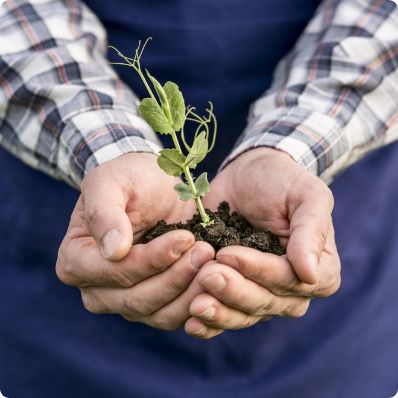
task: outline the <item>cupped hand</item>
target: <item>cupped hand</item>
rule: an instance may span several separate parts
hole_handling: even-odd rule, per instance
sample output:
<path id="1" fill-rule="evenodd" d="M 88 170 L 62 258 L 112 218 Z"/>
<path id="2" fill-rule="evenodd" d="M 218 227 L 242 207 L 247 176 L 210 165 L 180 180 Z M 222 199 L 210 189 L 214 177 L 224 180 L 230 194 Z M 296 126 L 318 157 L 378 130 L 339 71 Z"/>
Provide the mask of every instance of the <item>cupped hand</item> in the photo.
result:
<path id="1" fill-rule="evenodd" d="M 132 321 L 142 322 L 157 327 L 170 330 L 180 326 L 188 316 L 188 302 L 182 300 L 170 307 L 171 303 L 186 290 L 202 265 L 214 257 L 214 251 L 211 246 L 203 242 L 195 242 L 193 235 L 185 230 L 172 231 L 146 244 L 139 243 L 139 239 L 145 231 L 162 218 L 171 223 L 190 218 L 194 211 L 194 203 L 180 202 L 173 188 L 178 179 L 165 175 L 158 166 L 154 154 L 128 154 L 99 166 L 87 175 L 81 184 L 81 195 L 72 214 L 68 230 L 60 248 L 56 268 L 57 275 L 65 284 L 81 288 L 83 303 L 88 310 L 95 313 L 117 313 Z M 163 317 L 157 313 L 164 307 L 169 308 L 167 317 Z"/>
<path id="2" fill-rule="evenodd" d="M 270 230 L 278 236 L 282 244 L 286 246 L 287 254 L 281 257 L 275 255 L 262 253 L 250 248 L 233 246 L 222 249 L 216 255 L 216 263 L 209 264 L 202 268 L 196 278 L 207 293 L 201 294 L 192 301 L 190 308 L 191 317 L 185 324 L 186 331 L 193 336 L 205 338 L 212 337 L 227 329 L 237 329 L 249 326 L 261 320 L 266 320 L 273 316 L 301 316 L 306 312 L 311 298 L 320 296 L 325 297 L 334 293 L 340 285 L 340 263 L 334 239 L 334 233 L 331 215 L 333 204 L 333 198 L 331 192 L 321 180 L 307 172 L 287 155 L 274 149 L 260 148 L 241 155 L 220 173 L 211 184 L 211 191 L 206 198 L 205 205 L 214 209 L 221 200 L 228 200 L 232 208 L 240 213 L 253 225 L 261 229 Z"/>

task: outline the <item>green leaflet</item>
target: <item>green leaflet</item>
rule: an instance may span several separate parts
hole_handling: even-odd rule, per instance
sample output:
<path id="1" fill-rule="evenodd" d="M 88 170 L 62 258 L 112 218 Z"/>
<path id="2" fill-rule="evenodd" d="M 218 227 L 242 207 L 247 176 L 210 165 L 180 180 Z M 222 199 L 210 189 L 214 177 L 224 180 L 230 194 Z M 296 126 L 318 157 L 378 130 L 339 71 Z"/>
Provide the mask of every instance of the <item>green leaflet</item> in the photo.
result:
<path id="1" fill-rule="evenodd" d="M 182 94 L 178 87 L 174 82 L 168 81 L 164 86 L 164 91 L 167 97 L 170 107 L 172 122 L 172 126 L 175 131 L 179 131 L 183 127 L 185 120 L 185 102 Z"/>
<path id="2" fill-rule="evenodd" d="M 151 98 L 146 98 L 141 101 L 139 108 L 142 116 L 155 132 L 159 132 L 161 134 L 170 134 L 174 132 L 174 131 L 167 118 L 164 112 L 155 99 Z"/>
<path id="3" fill-rule="evenodd" d="M 185 166 L 195 169 L 198 163 L 200 163 L 204 159 L 207 154 L 208 150 L 208 141 L 205 132 L 201 132 L 196 138 L 190 150 L 186 160 Z"/>
<path id="4" fill-rule="evenodd" d="M 185 120 L 185 104 L 183 96 L 177 85 L 173 82 L 169 81 L 162 87 L 159 81 L 150 74 L 147 69 L 146 72 L 154 87 L 159 98 L 161 106 L 162 107 L 158 107 L 163 110 L 164 115 L 167 120 L 169 126 L 175 131 L 179 131 L 183 127 Z"/>
<path id="5" fill-rule="evenodd" d="M 206 156 L 209 151 L 209 124 L 214 123 L 214 129 L 211 150 L 214 145 L 217 129 L 217 122 L 213 112 L 213 105 L 209 101 L 209 107 L 206 111 L 208 115 L 202 117 L 195 113 L 192 107 L 186 110 L 184 98 L 179 88 L 175 83 L 168 81 L 163 85 L 146 70 L 146 77 L 142 72 L 140 60 L 148 38 L 143 45 L 139 42 L 133 58 L 126 57 L 118 50 L 114 48 L 124 61 L 119 63 L 133 68 L 139 75 L 148 91 L 150 97 L 142 100 L 139 108 L 142 116 L 155 132 L 162 134 L 170 134 L 174 144 L 174 149 L 165 149 L 161 151 L 157 161 L 160 168 L 168 175 L 177 176 L 184 174 L 186 182 L 177 184 L 174 188 L 181 200 L 187 201 L 191 199 L 195 200 L 198 212 L 202 220 L 201 226 L 206 227 L 214 223 L 206 213 L 201 198 L 210 190 L 207 173 L 203 173 L 194 181 L 189 168 L 194 169 Z M 183 127 L 188 114 L 190 115 L 189 120 L 198 123 L 195 133 L 195 137 L 192 146 L 188 145 L 184 135 Z M 177 133 L 179 131 L 184 148 L 188 153 L 186 157 L 182 152 Z"/>
<path id="6" fill-rule="evenodd" d="M 172 125 L 173 123 L 172 117 L 171 113 L 169 100 L 165 91 L 157 79 L 156 79 L 151 75 L 150 74 L 148 70 L 146 70 L 146 72 L 154 87 L 159 98 L 161 105 L 161 107 L 170 124 Z"/>
<path id="7" fill-rule="evenodd" d="M 188 185 L 183 183 L 180 183 L 176 185 L 175 184 L 174 188 L 177 193 L 178 193 L 181 200 L 186 201 L 190 199 L 194 199 L 195 197 L 193 193 L 191 191 Z"/>
<path id="8" fill-rule="evenodd" d="M 159 167 L 169 175 L 174 176 L 180 176 L 183 172 L 184 164 L 186 160 L 185 156 L 180 153 L 177 149 L 164 149 L 160 151 L 160 155 L 157 160 Z"/>
<path id="9" fill-rule="evenodd" d="M 210 190 L 209 183 L 207 177 L 207 173 L 205 172 L 199 176 L 195 182 L 195 186 L 198 194 L 198 196 L 202 197 L 206 195 Z"/>

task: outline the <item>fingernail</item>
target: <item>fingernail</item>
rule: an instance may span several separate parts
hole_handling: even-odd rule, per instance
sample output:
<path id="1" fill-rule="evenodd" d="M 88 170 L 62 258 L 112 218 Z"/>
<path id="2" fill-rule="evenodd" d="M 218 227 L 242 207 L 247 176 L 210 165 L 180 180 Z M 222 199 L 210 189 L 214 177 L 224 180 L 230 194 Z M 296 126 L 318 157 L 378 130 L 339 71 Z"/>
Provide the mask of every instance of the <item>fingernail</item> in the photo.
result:
<path id="1" fill-rule="evenodd" d="M 176 242 L 174 244 L 172 249 L 173 253 L 177 256 L 181 256 L 188 248 L 192 244 L 192 240 L 191 238 L 183 237 L 179 237 L 181 238 L 177 238 Z"/>
<path id="2" fill-rule="evenodd" d="M 211 320 L 214 316 L 216 311 L 214 307 L 212 306 L 206 309 L 206 310 L 199 314 L 198 313 L 198 317 L 203 318 L 207 320 Z"/>
<path id="3" fill-rule="evenodd" d="M 234 256 L 226 255 L 220 255 L 218 256 L 217 257 L 217 261 L 225 265 L 228 265 L 236 269 L 239 269 L 240 264 L 238 258 Z"/>
<path id="4" fill-rule="evenodd" d="M 196 249 L 192 252 L 191 257 L 191 263 L 193 267 L 197 270 L 201 268 L 202 266 L 213 258 L 211 254 L 208 250 L 200 249 Z"/>
<path id="5" fill-rule="evenodd" d="M 218 274 L 214 274 L 206 277 L 202 282 L 202 283 L 205 287 L 205 288 L 211 292 L 216 292 L 222 290 L 226 285 L 226 281 L 224 277 L 219 273 Z"/>
<path id="6" fill-rule="evenodd" d="M 104 257 L 107 258 L 111 257 L 117 250 L 119 246 L 121 240 L 121 236 L 120 232 L 116 229 L 112 229 L 106 234 L 102 240 L 101 245 L 101 250 Z"/>

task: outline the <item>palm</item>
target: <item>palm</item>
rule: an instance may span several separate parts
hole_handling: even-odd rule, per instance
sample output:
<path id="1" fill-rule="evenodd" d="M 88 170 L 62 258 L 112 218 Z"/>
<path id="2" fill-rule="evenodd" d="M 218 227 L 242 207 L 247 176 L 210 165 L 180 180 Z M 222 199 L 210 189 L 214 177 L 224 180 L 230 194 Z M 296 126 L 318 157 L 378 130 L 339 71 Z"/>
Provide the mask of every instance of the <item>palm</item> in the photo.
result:
<path id="1" fill-rule="evenodd" d="M 276 161 L 267 157 L 252 159 L 245 159 L 242 165 L 232 163 L 217 176 L 211 183 L 210 192 L 205 199 L 205 205 L 214 209 L 220 201 L 227 200 L 230 204 L 232 210 L 236 210 L 254 226 L 258 228 L 270 230 L 284 242 L 289 236 L 290 225 L 288 200 L 294 188 L 300 169 L 287 173 L 285 162 L 293 162 L 285 155 L 286 159 Z"/>
<path id="2" fill-rule="evenodd" d="M 254 226 L 261 229 L 269 230 L 278 236 L 281 244 L 287 247 L 287 256 L 293 267 L 301 279 L 309 283 L 316 283 L 315 269 L 320 260 L 324 259 L 327 252 L 333 253 L 333 257 L 337 255 L 334 247 L 333 232 L 331 217 L 331 212 L 333 205 L 333 198 L 331 192 L 321 180 L 306 171 L 287 155 L 277 150 L 265 148 L 260 148 L 245 153 L 232 162 L 212 181 L 211 191 L 206 198 L 205 204 L 211 208 L 215 208 L 220 201 L 227 200 L 230 204 L 232 209 L 236 210 Z"/>
<path id="3" fill-rule="evenodd" d="M 155 155 L 134 153 L 122 156 L 100 166 L 89 174 L 82 183 L 82 200 L 78 205 L 82 210 L 76 214 L 81 214 L 80 222 L 83 226 L 99 216 L 98 206 L 91 206 L 93 202 L 97 203 L 100 198 L 103 202 L 112 192 L 116 198 L 118 206 L 113 208 L 113 212 L 120 212 L 121 214 L 110 214 L 109 218 L 124 218 L 126 214 L 134 231 L 134 241 L 138 240 L 147 229 L 153 226 L 161 219 L 171 222 L 184 221 L 192 216 L 195 210 L 194 203 L 180 201 L 173 187 L 181 180 L 177 178 L 168 176 L 157 166 Z M 101 214 L 106 212 L 106 202 L 101 208 Z M 86 228 L 86 233 L 90 235 L 89 224 Z"/>

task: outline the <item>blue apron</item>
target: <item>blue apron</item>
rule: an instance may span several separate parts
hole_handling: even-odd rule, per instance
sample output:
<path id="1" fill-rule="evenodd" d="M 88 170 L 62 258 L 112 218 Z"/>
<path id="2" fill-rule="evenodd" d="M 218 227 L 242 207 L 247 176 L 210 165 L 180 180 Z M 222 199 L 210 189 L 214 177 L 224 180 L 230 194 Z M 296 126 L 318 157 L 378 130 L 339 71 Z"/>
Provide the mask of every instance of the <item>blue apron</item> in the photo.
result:
<path id="1" fill-rule="evenodd" d="M 196 340 L 179 331 L 170 333 L 127 322 L 115 315 L 97 316 L 84 311 L 78 290 L 62 285 L 55 276 L 54 268 L 57 252 L 78 194 L 63 183 L 52 179 L 26 166 L 4 151 L 0 152 L 0 389 L 6 396 L 18 398 L 63 398 L 80 397 L 113 398 L 150 397 L 175 398 L 190 397 L 275 398 L 298 397 L 318 398 L 391 397 L 398 388 L 398 214 L 396 210 L 398 201 L 398 144 L 393 144 L 368 156 L 339 177 L 332 187 L 336 201 L 334 216 L 337 240 L 342 262 L 342 287 L 337 294 L 326 300 L 313 300 L 309 313 L 302 319 L 278 319 L 236 332 L 227 332 L 211 341 Z M 244 127 L 248 107 L 270 84 L 272 71 L 278 61 L 292 46 L 313 14 L 319 1 L 288 0 L 162 1 L 89 0 L 88 4 L 103 21 L 109 31 L 109 42 L 126 52 L 133 50 L 138 40 L 152 35 L 154 39 L 146 51 L 144 61 L 160 81 L 171 80 L 179 83 L 188 102 L 200 108 L 210 99 L 214 102 L 221 129 L 216 150 L 204 167 L 214 172 Z M 119 69 L 121 76 L 141 96 L 145 94 L 135 76 L 128 69 Z"/>

